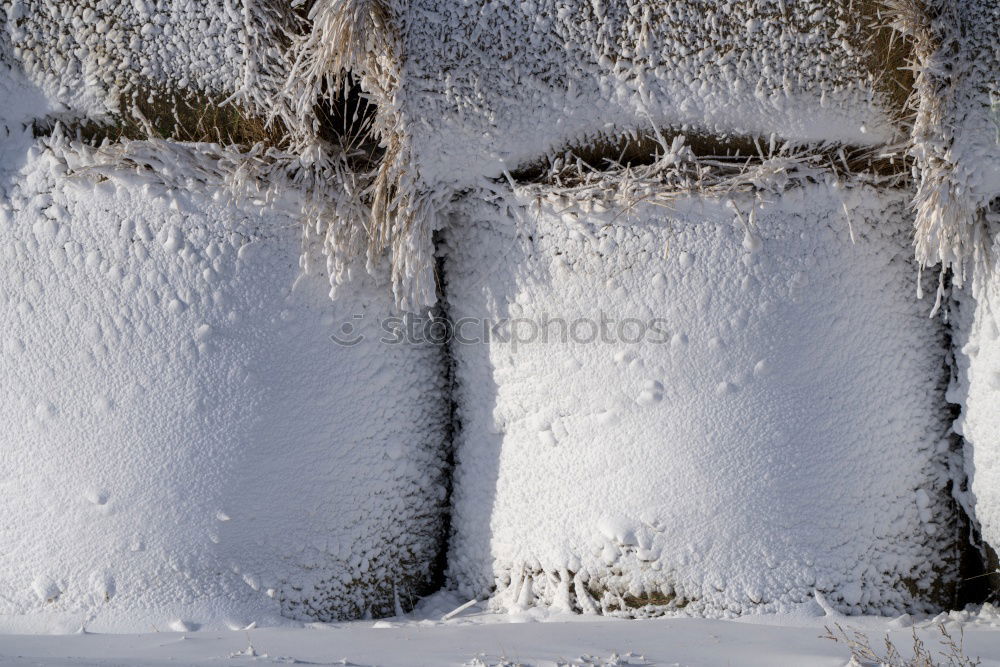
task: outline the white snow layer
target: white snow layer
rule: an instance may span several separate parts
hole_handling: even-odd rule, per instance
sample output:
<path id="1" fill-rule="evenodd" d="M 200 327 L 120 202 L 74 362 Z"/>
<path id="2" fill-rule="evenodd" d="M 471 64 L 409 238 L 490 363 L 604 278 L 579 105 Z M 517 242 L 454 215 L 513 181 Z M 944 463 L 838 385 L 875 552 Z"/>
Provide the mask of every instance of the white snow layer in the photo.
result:
<path id="1" fill-rule="evenodd" d="M 837 625 L 880 655 L 888 654 L 887 640 L 899 651 L 894 664 L 973 665 L 1000 667 L 1000 612 L 990 605 L 928 617 L 904 615 L 896 618 L 825 616 L 815 602 L 797 615 L 743 618 L 737 621 L 687 618 L 664 618 L 633 620 L 573 616 L 540 609 L 517 615 L 487 613 L 475 607 L 450 616 L 461 601 L 449 594 L 437 594 L 422 602 L 411 615 L 372 622 L 358 621 L 334 625 L 314 623 L 304 627 L 256 628 L 243 632 L 215 631 L 192 633 L 167 632 L 121 635 L 91 633 L 56 636 L 0 636 L 0 662 L 7 667 L 68 667 L 239 666 L 275 664 L 417 667 L 465 666 L 470 667 L 620 667 L 628 665 L 655 667 L 687 666 L 708 667 L 838 667 L 878 663 L 870 660 L 851 662 L 851 646 L 824 638 Z M 915 637 L 923 643 L 922 660 L 913 662 Z M 950 650 L 941 628 L 948 633 L 958 650 Z"/>
<path id="2" fill-rule="evenodd" d="M 952 312 L 957 376 L 949 394 L 949 399 L 962 407 L 962 413 L 954 428 L 964 437 L 966 470 L 969 480 L 969 491 L 964 504 L 977 521 L 984 540 L 1000 553 L 1000 232 L 995 230 L 994 243 L 990 253 L 990 263 L 978 265 L 970 282 L 964 289 L 953 291 L 957 301 Z"/>
<path id="3" fill-rule="evenodd" d="M 0 294 L 5 314 L 0 325 L 0 423 L 4 423 L 0 478 L 0 629 L 7 631 L 187 629 L 279 621 L 278 615 L 326 620 L 396 613 L 425 591 L 442 532 L 445 419 L 442 360 L 435 348 L 380 344 L 380 321 L 395 314 L 389 293 L 362 273 L 343 297 L 331 303 L 326 279 L 299 270 L 304 231 L 299 219 L 212 197 L 212 189 L 167 192 L 156 174 L 123 173 L 100 182 L 65 175 L 72 150 L 24 135 L 6 141 L 0 183 L 0 239 L 5 269 Z M 337 346 L 331 339 L 346 323 L 367 339 L 353 346 Z"/>
<path id="4" fill-rule="evenodd" d="M 952 522 L 946 489 L 948 448 L 943 375 L 945 353 L 940 323 L 928 318 L 929 304 L 917 301 L 905 192 L 842 184 L 800 186 L 756 201 L 746 195 L 727 201 L 680 196 L 662 207 L 635 201 L 573 201 L 556 190 L 526 188 L 502 206 L 464 201 L 449 228 L 446 255 L 448 307 L 466 343 L 455 342 L 458 419 L 449 577 L 466 596 L 487 596 L 496 583 L 495 605 L 510 610 L 540 603 L 577 611 L 636 614 L 674 609 L 710 616 L 777 611 L 814 597 L 842 612 L 893 614 L 934 604 L 954 580 Z M 489 343 L 471 343 L 477 329 L 482 321 L 496 325 Z"/>

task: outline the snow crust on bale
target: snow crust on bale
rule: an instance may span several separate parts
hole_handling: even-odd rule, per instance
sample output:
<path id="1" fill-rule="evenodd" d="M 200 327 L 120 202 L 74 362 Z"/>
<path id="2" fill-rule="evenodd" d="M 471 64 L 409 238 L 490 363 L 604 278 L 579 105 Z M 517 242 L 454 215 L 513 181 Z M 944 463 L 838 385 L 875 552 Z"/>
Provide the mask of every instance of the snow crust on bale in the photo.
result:
<path id="1" fill-rule="evenodd" d="M 199 91 L 234 100 L 258 112 L 266 111 L 287 75 L 283 42 L 287 42 L 286 32 L 294 26 L 294 17 L 284 3 L 267 0 L 92 0 L 68 2 L 56 0 L 8 0 L 0 6 L 6 16 L 5 27 L 16 58 L 23 64 L 27 75 L 70 111 L 96 115 L 129 110 L 132 101 L 127 94 L 139 90 Z"/>
<path id="2" fill-rule="evenodd" d="M 396 315 L 390 295 L 359 270 L 348 294 L 331 303 L 325 278 L 300 270 L 302 248 L 313 254 L 318 240 L 304 232 L 299 217 L 249 199 L 232 202 L 228 189 L 204 183 L 181 187 L 134 163 L 113 173 L 89 150 L 58 139 L 32 141 L 29 135 L 6 142 L 1 175 L 0 236 L 4 266 L 0 409 L 4 429 L 0 540 L 0 628 L 9 631 L 94 630 L 141 631 L 277 622 L 280 617 L 326 620 L 394 614 L 426 590 L 441 538 L 445 423 L 442 362 L 437 349 L 379 343 L 380 319 Z M 330 338 L 347 322 L 366 340 L 350 347 L 336 346 Z M 176 176 L 183 171 L 161 151 L 157 173 Z"/>
<path id="3" fill-rule="evenodd" d="M 968 512 L 976 521 L 984 541 L 1000 553 L 1000 408 L 1000 285 L 1000 217 L 992 223 L 993 243 L 987 260 L 976 265 L 966 288 L 952 291 L 954 301 L 951 311 L 957 374 L 948 396 L 950 401 L 961 406 L 961 415 L 955 425 L 955 430 L 964 437 L 965 469 L 969 479 L 967 492 L 958 496 Z"/>
<path id="4" fill-rule="evenodd" d="M 986 252 L 991 242 L 986 233 L 986 216 L 990 201 L 1000 194 L 1000 7 L 996 0 L 897 0 L 890 3 L 897 16 L 896 26 L 913 41 L 916 74 L 915 100 L 916 112 L 910 151 L 915 159 L 919 181 L 916 197 L 916 258 L 925 266 L 940 264 L 953 270 L 953 281 L 960 287 L 971 273 L 970 262 L 987 261 Z"/>
<path id="5" fill-rule="evenodd" d="M 489 343 L 452 343 L 458 396 L 450 579 L 465 596 L 492 595 L 494 606 L 512 611 L 539 604 L 588 613 L 640 615 L 673 611 L 714 616 L 791 610 L 799 602 L 846 612 L 895 614 L 942 604 L 954 579 L 953 515 L 949 511 L 943 329 L 916 299 L 906 192 L 830 178 L 770 192 L 675 196 L 666 189 L 624 199 L 545 186 L 524 187 L 488 203 L 470 198 L 457 206 L 444 249 L 448 306 L 452 321 L 498 325 Z M 562 343 L 557 317 L 569 326 L 582 317 L 580 341 L 606 318 L 613 343 Z M 615 328 L 628 318 L 657 325 L 635 344 L 635 323 L 622 335 Z M 514 344 L 533 324 L 540 328 L 533 343 Z"/>

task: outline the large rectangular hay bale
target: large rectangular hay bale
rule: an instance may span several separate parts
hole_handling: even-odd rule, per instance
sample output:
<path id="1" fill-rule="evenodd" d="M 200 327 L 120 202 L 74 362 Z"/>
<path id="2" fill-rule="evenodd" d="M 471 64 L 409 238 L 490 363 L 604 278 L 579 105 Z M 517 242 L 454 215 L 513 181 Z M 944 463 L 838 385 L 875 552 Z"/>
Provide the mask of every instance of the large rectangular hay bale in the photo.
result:
<path id="1" fill-rule="evenodd" d="M 445 259 L 449 314 L 466 338 L 453 344 L 459 400 L 450 578 L 467 596 L 492 594 L 496 605 L 510 610 L 541 603 L 579 611 L 637 615 L 674 610 L 710 615 L 787 611 L 801 603 L 828 605 L 843 612 L 891 614 L 934 607 L 954 581 L 952 522 L 948 488 L 943 329 L 917 298 L 905 192 L 831 179 L 758 195 L 671 196 L 668 190 L 627 201 L 577 196 L 571 188 L 525 187 L 493 204 L 465 199 L 449 229 Z"/>
<path id="2" fill-rule="evenodd" d="M 0 391 L 3 462 L 0 501 L 0 627 L 6 631 L 97 630 L 126 631 L 234 627 L 289 618 L 324 621 L 395 614 L 427 591 L 443 537 L 446 406 L 441 353 L 434 348 L 383 344 L 381 322 L 397 315 L 391 293 L 362 271 L 339 300 L 329 300 L 327 278 L 302 272 L 303 224 L 299 217 L 246 200 L 231 202 L 224 189 L 207 184 L 170 191 L 156 172 L 122 167 L 109 178 L 67 177 L 67 157 L 75 153 L 62 142 L 26 140 L 18 146 L 4 144 L 10 159 L 0 174 L 0 245 L 2 249 Z"/>

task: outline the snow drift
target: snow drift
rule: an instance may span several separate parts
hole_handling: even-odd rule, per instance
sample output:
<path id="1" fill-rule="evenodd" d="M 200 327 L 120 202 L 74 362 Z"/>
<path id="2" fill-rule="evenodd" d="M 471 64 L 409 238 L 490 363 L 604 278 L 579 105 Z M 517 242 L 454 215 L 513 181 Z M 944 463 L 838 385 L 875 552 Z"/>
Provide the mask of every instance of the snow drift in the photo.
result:
<path id="1" fill-rule="evenodd" d="M 917 301 L 905 192 L 815 173 L 790 187 L 710 195 L 671 192 L 665 185 L 634 186 L 627 196 L 611 187 L 531 186 L 496 195 L 494 204 L 463 200 L 449 226 L 445 251 L 448 307 L 461 338 L 451 345 L 456 365 L 458 420 L 450 578 L 466 596 L 494 595 L 495 605 L 512 610 L 540 603 L 579 611 L 635 615 L 675 610 L 715 616 L 773 611 L 814 598 L 845 613 L 897 613 L 942 603 L 956 576 L 948 486 L 943 332 L 939 322 L 928 318 L 928 305 Z"/>
<path id="2" fill-rule="evenodd" d="M 442 484 L 446 412 L 441 353 L 431 347 L 381 344 L 383 319 L 397 315 L 389 292 L 360 270 L 346 295 L 332 303 L 325 278 L 300 270 L 300 253 L 314 254 L 315 241 L 297 216 L 246 198 L 233 203 L 224 188 L 191 182 L 174 190 L 163 185 L 180 170 L 166 161 L 153 170 L 121 167 L 87 175 L 93 152 L 57 139 L 32 141 L 27 135 L 4 144 L 0 238 L 4 264 L 0 415 L 4 425 L 0 504 L 0 628 L 21 631 L 92 629 L 123 631 L 277 622 L 279 616 L 325 620 L 392 614 L 426 591 L 441 539 L 444 493 Z M 349 341 L 366 336 L 353 345 L 334 344 L 334 333 Z"/>

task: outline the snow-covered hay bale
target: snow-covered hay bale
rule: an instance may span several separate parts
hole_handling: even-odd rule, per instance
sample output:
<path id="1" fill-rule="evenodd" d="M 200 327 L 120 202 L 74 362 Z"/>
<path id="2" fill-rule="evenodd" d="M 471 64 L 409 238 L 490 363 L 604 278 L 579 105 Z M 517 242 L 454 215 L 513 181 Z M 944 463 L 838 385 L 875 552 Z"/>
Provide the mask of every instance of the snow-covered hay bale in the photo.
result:
<path id="1" fill-rule="evenodd" d="M 408 102 L 407 119 L 414 129 L 415 153 L 422 158 L 422 176 L 429 181 L 456 182 L 486 170 L 495 176 L 545 152 L 592 143 L 593 139 L 686 124 L 716 134 L 754 135 L 775 133 L 784 139 L 869 144 L 892 140 L 900 95 L 898 38 L 894 44 L 878 26 L 889 22 L 879 12 L 880 3 L 855 0 L 820 1 L 704 2 L 693 0 L 653 3 L 643 1 L 537 0 L 513 4 L 500 0 L 468 4 L 439 0 L 410 2 L 400 50 L 406 55 L 406 77 L 400 84 Z"/>
<path id="2" fill-rule="evenodd" d="M 7 150 L 0 188 L 0 245 L 3 249 L 0 412 L 3 425 L 0 511 L 0 629 L 29 631 L 91 629 L 143 631 L 273 622 L 280 616 L 325 620 L 393 614 L 426 590 L 441 541 L 445 423 L 441 358 L 435 348 L 382 344 L 381 320 L 395 315 L 390 292 L 375 287 L 363 271 L 339 300 L 329 300 L 327 279 L 302 272 L 303 224 L 276 204 L 262 211 L 249 198 L 237 203 L 167 160 L 154 171 L 120 167 L 112 178 L 66 175 L 68 157 L 86 154 L 44 141 Z M 163 177 L 191 178 L 186 188 L 166 189 Z M 330 335 L 340 336 L 354 345 L 338 345 Z"/>
<path id="3" fill-rule="evenodd" d="M 954 558 L 953 517 L 949 514 L 943 333 L 940 323 L 928 318 L 929 304 L 917 301 L 906 193 L 827 176 L 780 191 L 712 196 L 672 195 L 667 187 L 634 188 L 628 196 L 545 186 L 522 187 L 489 203 L 466 199 L 450 225 L 446 250 L 447 302 L 456 337 L 452 345 L 459 393 L 450 578 L 468 596 L 494 595 L 495 605 L 512 610 L 539 603 L 585 612 L 643 614 L 675 610 L 716 616 L 782 610 L 807 602 L 849 613 L 897 613 L 942 603 L 955 576 L 946 571 Z"/>
<path id="4" fill-rule="evenodd" d="M 956 288 L 952 293 L 956 301 L 950 323 L 954 340 L 957 376 L 950 399 L 962 409 L 955 429 L 964 436 L 968 490 L 957 495 L 977 522 L 983 538 L 995 550 L 1000 549 L 1000 506 L 996 501 L 1000 446 L 1000 344 L 997 340 L 997 309 L 1000 304 L 1000 267 L 998 263 L 1000 212 L 1000 45 L 1000 4 L 992 0 L 900 0 L 892 2 L 898 28 L 912 40 L 916 81 L 914 98 L 915 116 L 910 146 L 919 179 L 916 196 L 916 257 L 923 266 L 941 265 L 938 301 L 940 305 L 948 284 Z"/>

